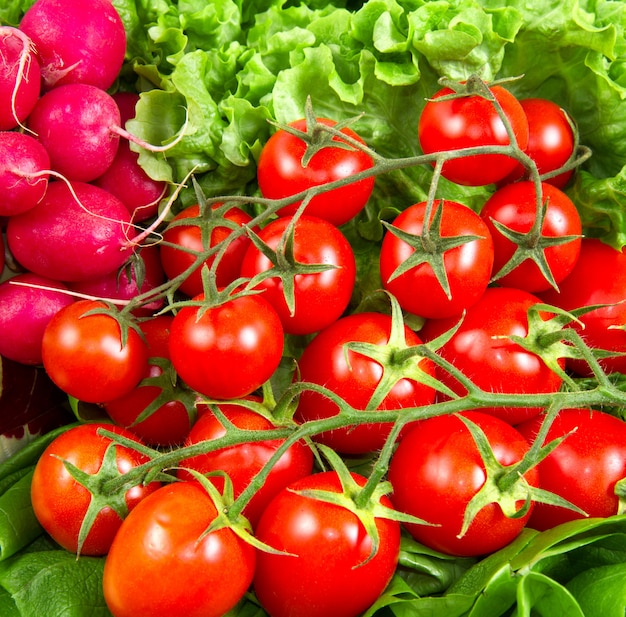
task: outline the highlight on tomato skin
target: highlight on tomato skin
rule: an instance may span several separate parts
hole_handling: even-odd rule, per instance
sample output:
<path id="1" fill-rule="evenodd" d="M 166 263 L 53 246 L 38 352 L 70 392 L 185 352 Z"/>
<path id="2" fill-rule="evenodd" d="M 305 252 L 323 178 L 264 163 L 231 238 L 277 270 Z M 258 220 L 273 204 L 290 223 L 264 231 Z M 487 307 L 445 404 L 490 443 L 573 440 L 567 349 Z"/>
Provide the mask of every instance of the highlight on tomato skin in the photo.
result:
<path id="1" fill-rule="evenodd" d="M 257 179 L 262 195 L 267 198 L 276 199 L 286 198 L 304 191 L 312 187 L 343 179 L 371 168 L 374 164 L 369 154 L 352 146 L 348 148 L 333 147 L 331 142 L 339 139 L 333 136 L 328 146 L 320 148 L 304 166 L 303 161 L 308 145 L 306 140 L 308 127 L 306 118 L 289 123 L 289 127 L 303 133 L 303 138 L 280 128 L 268 139 L 260 155 L 257 168 Z M 306 214 L 324 219 L 337 226 L 341 226 L 354 218 L 363 210 L 373 191 L 375 180 L 373 176 L 315 195 L 308 203 L 305 210 Z M 278 210 L 278 216 L 293 215 L 301 202 L 296 202 Z M 351 138 L 364 144 L 363 140 L 348 126 L 340 130 Z M 315 118 L 316 123 L 334 126 L 336 121 L 326 118 Z M 312 137 L 313 145 L 318 145 Z"/>
<path id="2" fill-rule="evenodd" d="M 480 299 L 490 282 L 494 257 L 493 241 L 490 230 L 478 214 L 463 204 L 449 200 L 440 200 L 432 205 L 430 224 L 426 222 L 427 202 L 422 202 L 407 207 L 389 225 L 381 243 L 380 260 L 380 271 L 383 287 L 393 294 L 405 311 L 421 317 L 438 319 L 460 314 Z"/>
<path id="3" fill-rule="evenodd" d="M 464 557 L 487 555 L 500 549 L 512 542 L 522 531 L 530 518 L 534 505 L 522 516 L 515 518 L 505 515 L 499 503 L 495 501 L 484 506 L 472 520 L 466 532 L 461 536 L 466 508 L 487 479 L 487 473 L 473 436 L 460 418 L 454 415 L 445 415 L 420 421 L 404 436 L 390 462 L 389 479 L 393 487 L 392 502 L 397 509 L 429 522 L 434 526 L 405 523 L 404 526 L 415 539 L 429 547 L 447 554 Z M 461 414 L 476 424 L 484 432 L 498 462 L 504 466 L 520 462 L 531 446 L 515 427 L 494 416 L 477 411 L 468 411 Z M 525 481 L 534 486 L 539 486 L 539 471 L 532 467 L 524 476 Z M 518 504 L 520 510 L 525 505 L 523 501 Z"/>
<path id="4" fill-rule="evenodd" d="M 564 498 L 578 507 L 585 513 L 557 506 L 537 503 L 528 524 L 532 528 L 543 531 L 573 520 L 598 517 L 605 518 L 617 515 L 620 511 L 620 497 L 616 492 L 616 484 L 626 477 L 626 421 L 603 411 L 581 408 L 560 410 L 551 424 L 544 439 L 544 443 L 568 435 L 559 446 L 537 465 L 541 487 Z M 516 427 L 531 444 L 536 439 L 544 418 L 539 416 L 521 424 Z"/>
<path id="5" fill-rule="evenodd" d="M 476 94 L 445 99 L 455 91 L 445 86 L 435 93 L 427 102 L 420 116 L 418 128 L 418 140 L 424 154 L 432 154 L 469 148 L 493 145 L 505 146 L 510 145 L 509 135 L 494 103 L 486 98 Z M 460 185 L 481 186 L 500 182 L 518 165 L 516 159 L 505 154 L 486 153 L 452 158 L 444 162 L 441 173 L 445 178 Z M 505 88 L 496 85 L 488 88 L 501 107 L 509 122 L 519 148 L 526 149 L 529 137 L 529 129 L 527 117 L 519 100 Z"/>
<path id="6" fill-rule="evenodd" d="M 203 486 L 196 482 L 185 481 L 169 483 L 147 497 L 128 515 L 117 534 L 104 563 L 103 592 L 107 607 L 115 617 L 158 617 L 164 615 L 172 617 L 222 617 L 237 605 L 249 588 L 255 572 L 256 549 L 232 529 L 225 527 L 206 533 L 207 529 L 219 514 L 215 504 Z"/>
<path id="7" fill-rule="evenodd" d="M 273 617 L 286 617 L 297 614 L 301 617 L 316 617 L 320 615 L 332 615 L 336 617 L 354 617 L 367 610 L 385 589 L 392 577 L 398 562 L 401 536 L 399 522 L 383 517 L 375 517 L 374 521 L 379 537 L 379 550 L 371 557 L 372 540 L 355 514 L 345 507 L 306 496 L 300 491 L 321 490 L 339 493 L 342 489 L 337 473 L 333 471 L 315 473 L 291 484 L 274 497 L 262 515 L 256 530 L 257 537 L 264 543 L 286 554 L 258 551 L 253 589 L 263 608 Z M 351 477 L 361 487 L 366 483 L 365 477 L 352 472 Z M 382 497 L 380 503 L 392 507 L 388 497 Z"/>
<path id="8" fill-rule="evenodd" d="M 190 480 L 194 478 L 190 469 L 206 474 L 226 472 L 232 484 L 235 499 L 246 489 L 284 441 L 273 439 L 230 446 L 181 460 L 176 476 L 181 479 Z M 295 481 L 312 473 L 314 468 L 313 454 L 310 446 L 302 440 L 291 445 L 276 462 L 262 484 L 244 508 L 242 513 L 247 519 L 254 528 L 269 502 L 281 489 Z M 234 403 L 219 404 L 219 411 L 224 414 L 226 420 L 241 429 L 253 431 L 265 431 L 276 428 L 267 418 L 242 405 Z M 189 446 L 208 440 L 214 440 L 227 435 L 227 430 L 218 416 L 209 408 L 200 412 L 200 416 L 188 433 L 184 445 Z M 209 480 L 223 493 L 225 483 L 224 476 L 212 475 Z M 248 397 L 259 402 L 259 397 Z"/>
<path id="9" fill-rule="evenodd" d="M 125 509 L 130 511 L 146 497 L 156 491 L 162 485 L 157 481 L 144 485 L 139 484 L 123 490 L 121 495 L 98 494 L 100 505 L 86 535 L 82 536 L 82 525 L 93 505 L 92 487 L 87 489 L 66 467 L 66 461 L 95 480 L 98 476 L 102 483 L 117 478 L 143 463 L 148 462 L 148 457 L 129 447 L 114 446 L 111 438 L 100 435 L 99 430 L 103 429 L 140 443 L 137 437 L 128 430 L 110 423 L 95 422 L 74 426 L 58 436 L 49 444 L 37 462 L 32 478 L 31 495 L 33 509 L 37 519 L 48 534 L 66 550 L 76 554 L 101 556 L 107 554 L 123 519 L 115 500 L 122 500 Z M 113 459 L 109 458 L 109 453 L 114 453 Z"/>

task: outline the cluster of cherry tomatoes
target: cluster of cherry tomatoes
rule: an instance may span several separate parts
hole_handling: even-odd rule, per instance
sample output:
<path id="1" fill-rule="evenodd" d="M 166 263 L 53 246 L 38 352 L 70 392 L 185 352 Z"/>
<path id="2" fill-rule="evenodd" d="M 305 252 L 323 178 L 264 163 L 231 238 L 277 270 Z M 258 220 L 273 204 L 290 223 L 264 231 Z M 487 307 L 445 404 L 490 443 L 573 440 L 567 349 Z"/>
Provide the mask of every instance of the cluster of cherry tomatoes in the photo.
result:
<path id="1" fill-rule="evenodd" d="M 72 279 L 34 268 L 0 284 L 0 305 L 10 307 L 0 318 L 0 353 L 25 364 L 43 364 L 51 379 L 73 399 L 99 407 L 104 420 L 71 428 L 53 441 L 39 460 L 32 482 L 32 506 L 43 527 L 60 546 L 79 554 L 106 556 L 103 585 L 112 615 L 224 615 L 251 592 L 269 616 L 357 616 L 374 603 L 396 572 L 403 532 L 442 553 L 478 557 L 507 545 L 528 524 L 542 530 L 579 516 L 610 516 L 619 510 L 615 486 L 626 474 L 626 425 L 608 412 L 553 408 L 546 402 L 580 377 L 626 371 L 622 355 L 585 355 L 581 342 L 567 346 L 555 334 L 555 319 L 583 306 L 606 305 L 563 321 L 573 333 L 584 332 L 586 347 L 619 354 L 626 346 L 622 310 L 626 255 L 596 240 L 583 239 L 579 212 L 565 192 L 576 165 L 577 143 L 574 123 L 558 105 L 544 99 L 517 100 L 505 87 L 472 80 L 441 89 L 426 104 L 416 133 L 424 156 L 415 163 L 433 165 L 435 178 L 429 200 L 406 207 L 386 227 L 378 255 L 381 286 L 390 297 L 388 312 L 349 310 L 359 280 L 356 254 L 341 229 L 365 208 L 384 163 L 350 127 L 312 114 L 274 132 L 257 161 L 259 197 L 199 201 L 167 218 L 156 209 L 165 188 L 145 180 L 157 193 L 125 208 L 123 247 L 133 257 L 97 277 L 77 262 Z M 111 210 L 94 217 L 94 187 L 113 195 L 123 181 L 122 168 L 138 170 L 137 156 L 119 142 L 120 168 L 113 162 L 95 178 L 54 179 L 42 201 L 74 201 L 76 216 L 111 223 Z M 439 193 L 438 177 L 460 184 L 497 187 L 479 213 Z M 545 409 L 554 412 L 542 442 L 568 437 L 544 458 L 534 439 L 544 428 Z M 138 94 L 117 94 L 120 127 L 132 116 Z M 284 370 L 294 387 L 277 401 L 269 384 Z M 380 455 L 371 477 L 349 470 L 351 462 Z M 418 331 L 405 324 L 402 312 L 422 320 Z M 442 409 L 423 420 L 407 412 Z M 9 223 L 13 246 L 18 246 L 17 223 Z M 21 213 L 25 235 L 34 219 Z M 71 168 L 56 168 L 52 173 L 73 175 Z M 140 222 L 150 231 L 135 235 Z"/>

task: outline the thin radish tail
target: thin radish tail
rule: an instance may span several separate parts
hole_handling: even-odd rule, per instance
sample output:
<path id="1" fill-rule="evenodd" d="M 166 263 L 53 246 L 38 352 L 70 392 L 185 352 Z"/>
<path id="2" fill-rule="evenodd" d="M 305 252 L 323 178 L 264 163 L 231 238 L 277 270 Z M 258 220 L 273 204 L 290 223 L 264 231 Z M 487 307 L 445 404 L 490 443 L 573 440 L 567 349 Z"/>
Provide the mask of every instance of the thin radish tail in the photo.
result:
<path id="1" fill-rule="evenodd" d="M 17 28 L 10 26 L 0 26 L 0 37 L 5 34 L 9 37 L 14 36 L 19 39 L 22 44 L 22 51 L 19 57 L 17 78 L 11 96 L 11 109 L 13 117 L 18 127 L 23 130 L 34 133 L 22 123 L 17 113 L 17 98 L 21 84 L 26 78 L 29 63 L 32 62 L 32 57 L 31 52 L 35 52 L 36 48 L 32 40 L 23 32 Z"/>

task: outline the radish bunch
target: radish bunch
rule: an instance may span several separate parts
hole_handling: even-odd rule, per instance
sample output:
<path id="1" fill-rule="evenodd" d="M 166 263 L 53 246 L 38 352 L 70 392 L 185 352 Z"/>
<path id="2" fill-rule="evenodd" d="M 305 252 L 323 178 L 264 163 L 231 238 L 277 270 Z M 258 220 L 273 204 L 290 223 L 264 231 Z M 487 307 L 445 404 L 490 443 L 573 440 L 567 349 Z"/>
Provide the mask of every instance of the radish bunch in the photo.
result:
<path id="1" fill-rule="evenodd" d="M 124 124 L 133 117 L 138 94 L 111 93 L 126 54 L 126 34 L 121 18 L 109 0 L 37 0 L 24 16 L 18 27 L 0 26 L 0 218 L 14 271 L 0 285 L 0 341 L 7 342 L 0 351 L 3 356 L 27 364 L 41 364 L 41 357 L 35 352 L 43 327 L 59 307 L 74 300 L 66 291 L 76 288 L 104 289 L 129 296 L 162 283 L 163 272 L 152 267 L 140 290 L 132 273 L 138 268 L 123 269 L 121 286 L 112 285 L 124 264 L 135 262 L 142 250 L 136 241 L 137 223 L 153 217 L 167 189 L 165 183 L 151 180 L 137 162 L 138 154 L 130 149 Z"/>

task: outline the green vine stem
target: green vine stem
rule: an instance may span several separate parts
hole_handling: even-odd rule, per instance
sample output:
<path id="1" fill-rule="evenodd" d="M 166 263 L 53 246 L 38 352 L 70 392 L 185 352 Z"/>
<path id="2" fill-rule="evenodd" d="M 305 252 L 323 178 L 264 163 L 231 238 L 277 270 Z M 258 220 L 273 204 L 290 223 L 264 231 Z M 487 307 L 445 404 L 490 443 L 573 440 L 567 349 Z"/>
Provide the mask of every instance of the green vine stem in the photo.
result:
<path id="1" fill-rule="evenodd" d="M 392 428 L 386 443 L 375 458 L 367 482 L 355 499 L 358 508 L 370 503 L 385 475 L 399 434 L 408 423 L 436 416 L 489 407 L 539 407 L 547 410 L 545 424 L 540 435 L 545 434 L 552 418 L 559 409 L 573 407 L 626 407 L 626 393 L 613 383 L 598 363 L 598 352 L 588 348 L 572 327 L 550 332 L 552 343 L 562 342 L 587 361 L 597 381 L 590 387 L 579 389 L 568 382 L 569 389 L 556 393 L 534 394 L 512 394 L 484 391 L 436 352 L 443 338 L 407 350 L 405 354 L 430 359 L 459 382 L 467 393 L 463 396 L 455 396 L 440 383 L 434 385 L 448 397 L 434 404 L 397 410 L 361 410 L 353 408 L 332 391 L 316 384 L 294 381 L 275 401 L 272 396 L 269 405 L 276 428 L 266 431 L 247 431 L 228 424 L 224 437 L 166 451 L 142 447 L 102 428 L 101 433 L 121 445 L 139 449 L 151 459 L 121 476 L 107 480 L 101 489 L 112 494 L 157 478 L 164 481 L 175 481 L 172 471 L 184 459 L 247 442 L 282 440 L 281 445 L 238 498 L 227 507 L 229 520 L 238 521 L 244 507 L 265 481 L 272 468 L 289 447 L 302 440 L 314 447 L 315 435 L 336 429 L 367 423 L 391 423 Z M 496 106 L 510 136 L 510 145 L 473 147 L 427 155 L 393 159 L 384 157 L 341 132 L 339 128 L 320 123 L 315 130 L 324 131 L 369 154 L 374 162 L 372 167 L 350 177 L 314 187 L 283 199 L 268 199 L 255 195 L 222 196 L 205 199 L 193 178 L 201 211 L 214 204 L 223 203 L 224 209 L 235 205 L 260 207 L 259 212 L 247 226 L 236 227 L 222 220 L 215 223 L 232 229 L 229 237 L 217 244 L 195 254 L 194 262 L 181 274 L 150 291 L 134 298 L 120 310 L 128 315 L 135 309 L 158 298 L 168 299 L 161 313 L 173 312 L 197 300 L 175 300 L 175 294 L 182 281 L 209 258 L 215 257 L 210 268 L 204 267 L 203 277 L 206 293 L 203 305 L 222 302 L 239 293 L 251 293 L 246 279 L 237 280 L 224 291 L 215 289 L 215 270 L 229 242 L 268 222 L 280 209 L 295 202 L 304 201 L 297 213 L 302 212 L 313 196 L 371 177 L 424 164 L 434 168 L 427 199 L 429 214 L 436 202 L 443 164 L 450 159 L 487 154 L 502 154 L 514 158 L 527 168 L 536 191 L 538 215 L 544 206 L 541 188 L 542 179 L 535 164 L 517 145 L 509 123 L 500 108 Z M 297 425 L 291 418 L 299 396 L 305 390 L 314 391 L 332 400 L 339 408 L 338 415 Z M 589 158 L 591 152 L 576 141 L 576 149 L 570 160 L 552 176 L 577 167 Z M 537 462 L 540 452 L 539 446 L 533 446 L 523 465 L 524 470 Z M 221 401 L 204 401 L 200 403 L 219 405 Z M 513 480 L 504 476 L 503 484 Z M 193 219 L 186 219 L 185 224 L 193 223 Z"/>

